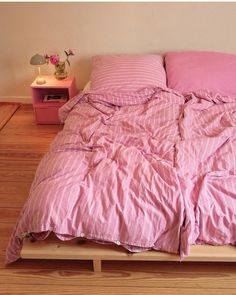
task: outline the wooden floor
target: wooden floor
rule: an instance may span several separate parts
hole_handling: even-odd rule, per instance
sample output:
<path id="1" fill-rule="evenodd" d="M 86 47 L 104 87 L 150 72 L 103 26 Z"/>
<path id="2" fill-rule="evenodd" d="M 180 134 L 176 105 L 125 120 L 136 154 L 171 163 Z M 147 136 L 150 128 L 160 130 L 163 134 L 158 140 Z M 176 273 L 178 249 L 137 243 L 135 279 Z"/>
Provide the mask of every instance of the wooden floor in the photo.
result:
<path id="1" fill-rule="evenodd" d="M 206 294 L 219 295 L 236 294 L 236 263 L 194 263 L 186 262 L 182 263 L 170 262 L 103 262 L 103 273 L 93 273 L 91 261 L 19 261 L 8 267 L 4 267 L 4 255 L 8 240 L 20 209 L 26 198 L 39 160 L 47 150 L 50 143 L 56 134 L 62 127 L 54 125 L 35 125 L 31 106 L 21 106 L 0 133 L 0 252 L 0 294 L 84 294 L 104 294 L 141 295 L 158 294 L 162 295 L 171 294 L 196 294 L 201 295 Z"/>

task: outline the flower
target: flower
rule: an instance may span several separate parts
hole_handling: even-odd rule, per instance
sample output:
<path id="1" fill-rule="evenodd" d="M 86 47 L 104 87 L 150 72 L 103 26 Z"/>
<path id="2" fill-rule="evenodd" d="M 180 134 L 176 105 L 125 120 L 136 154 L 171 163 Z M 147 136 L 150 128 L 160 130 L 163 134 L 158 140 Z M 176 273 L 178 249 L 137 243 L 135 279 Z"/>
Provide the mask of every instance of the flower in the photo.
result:
<path id="1" fill-rule="evenodd" d="M 58 64 L 60 60 L 59 55 L 52 55 L 49 57 L 49 61 L 50 59 L 51 64 L 56 65 Z"/>
<path id="2" fill-rule="evenodd" d="M 67 62 L 70 67 L 69 57 L 75 55 L 74 51 L 71 49 L 69 49 L 64 51 L 66 55 L 66 59 L 63 61 L 61 61 L 59 55 L 57 54 L 50 55 L 46 54 L 44 56 L 48 65 L 49 61 L 51 64 L 56 65 L 60 63 L 61 62 Z"/>

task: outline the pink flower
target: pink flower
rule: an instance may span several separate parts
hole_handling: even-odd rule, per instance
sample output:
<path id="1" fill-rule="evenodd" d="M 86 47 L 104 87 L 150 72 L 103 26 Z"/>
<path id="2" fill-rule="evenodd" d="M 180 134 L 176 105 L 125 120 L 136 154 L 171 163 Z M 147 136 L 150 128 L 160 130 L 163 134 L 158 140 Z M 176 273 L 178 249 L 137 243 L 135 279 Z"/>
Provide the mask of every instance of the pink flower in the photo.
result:
<path id="1" fill-rule="evenodd" d="M 52 55 L 51 54 L 50 59 L 51 64 L 55 65 L 59 63 L 60 57 L 59 59 L 59 55 Z"/>

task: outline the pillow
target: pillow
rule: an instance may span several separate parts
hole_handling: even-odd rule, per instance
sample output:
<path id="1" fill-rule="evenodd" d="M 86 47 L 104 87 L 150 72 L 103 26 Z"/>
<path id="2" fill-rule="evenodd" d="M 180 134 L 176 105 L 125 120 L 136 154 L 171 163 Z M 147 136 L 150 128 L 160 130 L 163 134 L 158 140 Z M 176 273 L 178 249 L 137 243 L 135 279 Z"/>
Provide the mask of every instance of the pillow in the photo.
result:
<path id="1" fill-rule="evenodd" d="M 206 90 L 212 93 L 219 93 L 228 96 L 232 96 L 236 95 L 236 55 L 223 53 L 211 52 L 171 52 L 166 54 L 165 61 L 167 76 L 167 81 L 168 87 L 173 89 L 182 93 L 191 92 L 196 92 L 200 90 Z"/>
<path id="2" fill-rule="evenodd" d="M 162 56 L 158 55 L 105 55 L 103 56 L 96 56 L 92 58 L 91 88 L 93 90 L 98 90 L 109 91 L 113 90 L 130 91 L 136 91 L 142 88 L 152 86 L 166 87 L 166 77 L 165 70 L 163 66 L 163 60 Z"/>

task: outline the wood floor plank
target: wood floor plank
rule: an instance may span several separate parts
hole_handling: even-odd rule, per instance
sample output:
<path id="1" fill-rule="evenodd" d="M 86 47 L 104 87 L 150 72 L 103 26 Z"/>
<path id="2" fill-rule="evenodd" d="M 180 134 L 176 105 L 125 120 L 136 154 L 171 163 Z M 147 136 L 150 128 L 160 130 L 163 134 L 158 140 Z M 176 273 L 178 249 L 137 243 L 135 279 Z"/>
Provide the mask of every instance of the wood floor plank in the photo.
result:
<path id="1" fill-rule="evenodd" d="M 21 208 L 11 208 L 5 207 L 7 208 L 0 208 L 0 221 L 1 223 L 5 223 L 9 224 L 10 223 L 15 223 L 17 219 L 17 218 L 19 215 Z"/>
<path id="2" fill-rule="evenodd" d="M 20 104 L 16 103 L 2 103 L 1 101 L 0 106 L 0 130 L 4 127 L 13 115 L 18 108 L 19 108 Z"/>
<path id="3" fill-rule="evenodd" d="M 5 256 L 6 248 L 8 244 L 11 234 L 14 228 L 15 223 L 0 223 L 0 268 L 4 267 Z M 1 282 L 1 278 L 0 276 L 0 280 Z"/>
<path id="4" fill-rule="evenodd" d="M 13 194 L 0 194 L 1 204 L 0 206 L 3 208 L 20 208 L 24 205 L 25 201 L 28 196 L 28 189 L 26 193 L 21 192 Z M 1 181 L 0 184 L 1 186 Z M 30 188 L 30 185 L 29 186 Z"/>
<path id="5" fill-rule="evenodd" d="M 24 196 L 24 195 L 28 194 L 30 186 L 31 186 L 31 182 L 25 182 L 27 181 L 21 182 L 15 182 L 9 181 L 1 182 L 0 180 L 0 207 L 3 205 L 1 196 L 5 195 L 12 203 L 11 197 L 12 198 L 15 196 L 20 195 Z"/>
<path id="6" fill-rule="evenodd" d="M 230 289 L 224 289 L 224 293 L 222 293 L 222 290 L 212 289 L 200 289 L 196 288 L 194 289 L 160 288 L 156 287 L 152 288 L 138 287 L 104 287 L 82 286 L 66 286 L 38 285 L 25 285 L 21 288 L 18 287 L 18 285 L 10 284 L 12 285 L 2 284 L 0 294 L 15 294 L 19 295 L 30 294 L 35 295 L 42 294 L 52 294 L 79 295 L 83 295 L 87 294 L 94 295 L 100 294 L 107 295 L 142 295 L 152 295 L 156 294 L 167 295 L 174 295 L 172 294 L 181 295 L 206 295 L 231 295 L 236 294 Z"/>
<path id="7" fill-rule="evenodd" d="M 28 152 L 28 151 L 32 153 L 41 153 L 45 151 L 43 150 L 48 149 L 48 148 L 52 140 L 55 136 L 56 135 L 50 135 L 50 137 L 47 136 L 47 137 L 43 134 L 41 133 L 37 133 L 39 134 L 31 135 L 32 136 L 27 135 L 27 136 L 18 134 L 19 138 L 16 143 L 16 138 L 9 136 L 0 136 L 0 147 L 1 151 L 15 151 Z M 42 138 L 44 138 L 43 141 L 35 142 L 37 141 L 39 136 Z"/>
<path id="8" fill-rule="evenodd" d="M 32 161 L 25 159 L 27 160 L 22 161 L 12 160 L 4 160 L 0 161 L 0 174 L 3 173 L 15 173 L 16 171 L 16 165 L 18 168 L 18 172 L 17 170 L 18 174 L 20 170 L 21 173 L 24 172 L 30 173 L 30 175 L 34 176 L 35 172 L 40 161 L 41 160 Z M 2 182 L 2 179 L 1 180 Z"/>
<path id="9" fill-rule="evenodd" d="M 1 171 L 0 169 L 0 176 L 1 182 L 11 181 L 13 182 L 17 181 L 22 182 L 24 181 L 31 182 L 33 181 L 34 175 L 33 176 L 32 171 L 12 170 L 14 171 Z"/>
<path id="10" fill-rule="evenodd" d="M 235 289 L 235 273 L 229 272 L 219 272 L 211 269 L 211 274 L 208 270 L 198 273 L 193 266 L 188 268 L 182 267 L 177 268 L 178 274 L 174 275 L 172 270 L 167 268 L 162 269 L 158 264 L 152 264 L 153 269 L 143 267 L 145 271 L 135 271 L 134 268 L 124 271 L 125 264 L 121 265 L 115 270 L 107 269 L 101 273 L 97 273 L 87 270 L 81 271 L 79 266 L 80 262 L 77 263 L 77 268 L 67 269 L 57 268 L 57 265 L 54 265 L 54 269 L 48 269 L 44 268 L 32 269 L 28 268 L 22 269 L 9 268 L 5 269 L 0 269 L 0 276 L 4 282 L 10 284 L 13 280 L 15 284 L 21 285 L 34 284 L 38 285 L 75 286 L 86 286 L 90 285 L 95 287 L 99 286 L 114 287 L 139 287 L 154 288 L 157 286 L 160 288 L 168 288 L 195 289 L 193 288 L 204 289 L 208 288 L 215 289 Z M 113 268 L 118 266 L 113 264 Z M 183 279 L 179 279 L 180 275 Z"/>
<path id="11" fill-rule="evenodd" d="M 0 244 L 1 246 L 1 241 L 4 239 L 9 237 L 12 229 L 14 225 L 14 223 L 7 222 L 9 223 L 0 222 L 0 234 L 1 232 Z"/>

